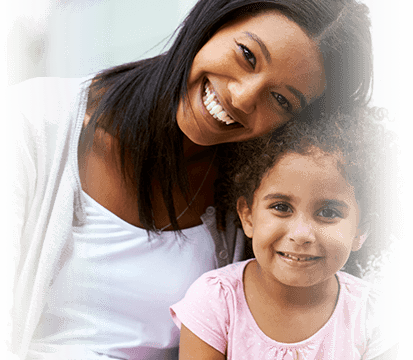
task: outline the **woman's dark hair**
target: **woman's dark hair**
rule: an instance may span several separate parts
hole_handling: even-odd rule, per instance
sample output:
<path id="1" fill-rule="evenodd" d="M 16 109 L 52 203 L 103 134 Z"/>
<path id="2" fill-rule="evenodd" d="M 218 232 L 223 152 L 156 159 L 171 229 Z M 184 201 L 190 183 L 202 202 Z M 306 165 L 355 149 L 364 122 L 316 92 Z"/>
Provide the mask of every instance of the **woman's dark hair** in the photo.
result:
<path id="1" fill-rule="evenodd" d="M 291 153 L 309 156 L 313 154 L 333 154 L 337 160 L 337 166 L 347 183 L 354 187 L 355 195 L 360 211 L 360 224 L 364 224 L 370 235 L 361 250 L 352 253 L 345 267 L 346 271 L 359 276 L 372 264 L 379 264 L 376 260 L 380 258 L 380 254 L 391 245 L 391 239 L 400 236 L 397 220 L 394 215 L 399 213 L 400 203 L 398 187 L 399 181 L 399 169 L 397 165 L 398 149 L 395 135 L 372 117 L 363 117 L 359 119 L 346 115 L 339 114 L 315 123 L 304 119 L 291 121 L 273 133 L 261 138 L 234 145 L 237 155 L 233 157 L 233 167 L 228 172 L 227 182 L 220 185 L 220 192 L 228 194 L 221 200 L 235 213 L 237 199 L 242 196 L 251 207 L 254 195 L 266 173 L 284 156 Z"/>
<path id="2" fill-rule="evenodd" d="M 253 16 L 269 9 L 277 9 L 295 22 L 318 44 L 323 57 L 327 83 L 324 94 L 304 110 L 308 117 L 317 117 L 322 113 L 331 113 L 339 110 L 347 114 L 369 102 L 372 79 L 372 51 L 367 7 L 353 0 L 199 0 L 177 31 L 176 38 L 168 51 L 156 57 L 122 65 L 103 71 L 94 78 L 89 90 L 88 112 L 91 117 L 87 127 L 82 132 L 81 142 L 86 145 L 91 139 L 97 126 L 116 137 L 119 143 L 121 166 L 126 177 L 130 178 L 136 188 L 140 223 L 148 230 L 156 231 L 152 211 L 151 187 L 153 179 L 159 180 L 162 188 L 162 194 L 173 229 L 179 230 L 173 202 L 172 189 L 177 184 L 188 200 L 188 181 L 183 159 L 182 141 L 183 135 L 177 125 L 176 114 L 179 102 L 187 93 L 187 81 L 195 55 L 222 25 L 241 16 Z"/>

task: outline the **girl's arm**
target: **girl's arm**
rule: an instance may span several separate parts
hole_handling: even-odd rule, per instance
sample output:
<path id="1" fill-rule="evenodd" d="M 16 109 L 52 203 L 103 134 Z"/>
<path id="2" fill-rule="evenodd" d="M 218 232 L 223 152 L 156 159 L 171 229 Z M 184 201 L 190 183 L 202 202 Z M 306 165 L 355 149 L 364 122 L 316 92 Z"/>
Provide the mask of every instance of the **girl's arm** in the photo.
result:
<path id="1" fill-rule="evenodd" d="M 202 340 L 182 324 L 181 327 L 180 339 L 179 358 L 181 360 L 224 360 L 226 359 L 225 355 L 221 353 L 217 350 Z"/>
<path id="2" fill-rule="evenodd" d="M 395 345 L 384 353 L 373 359 L 371 360 L 397 360 L 398 358 L 398 345 Z"/>

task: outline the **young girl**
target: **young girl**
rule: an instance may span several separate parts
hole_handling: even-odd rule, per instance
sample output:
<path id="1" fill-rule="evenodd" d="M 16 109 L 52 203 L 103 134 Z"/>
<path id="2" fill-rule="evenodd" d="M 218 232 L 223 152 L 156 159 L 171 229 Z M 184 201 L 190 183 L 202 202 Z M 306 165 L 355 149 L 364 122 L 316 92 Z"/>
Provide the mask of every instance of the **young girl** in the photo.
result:
<path id="1" fill-rule="evenodd" d="M 385 166 L 388 174 L 393 173 L 389 164 L 380 155 L 389 156 L 389 147 L 381 139 L 385 139 L 380 127 L 373 123 L 352 121 L 343 117 L 324 122 L 324 128 L 312 126 L 304 122 L 288 124 L 261 147 L 258 142 L 242 145 L 241 160 L 235 171 L 234 196 L 238 197 L 237 209 L 245 234 L 251 239 L 255 258 L 206 273 L 191 286 L 184 299 L 171 307 L 171 314 L 176 324 L 181 328 L 180 359 L 330 359 L 395 359 L 396 328 L 386 321 L 386 328 L 381 328 L 377 315 L 387 314 L 393 317 L 393 312 L 379 310 L 379 292 L 368 283 L 346 272 L 339 271 L 348 262 L 346 270 L 354 272 L 366 263 L 366 251 L 352 254 L 360 250 L 366 241 L 380 240 L 389 228 L 379 217 L 375 207 L 385 208 L 388 217 L 392 206 L 386 203 L 377 177 Z M 373 251 L 377 256 L 379 249 L 376 242 Z"/>

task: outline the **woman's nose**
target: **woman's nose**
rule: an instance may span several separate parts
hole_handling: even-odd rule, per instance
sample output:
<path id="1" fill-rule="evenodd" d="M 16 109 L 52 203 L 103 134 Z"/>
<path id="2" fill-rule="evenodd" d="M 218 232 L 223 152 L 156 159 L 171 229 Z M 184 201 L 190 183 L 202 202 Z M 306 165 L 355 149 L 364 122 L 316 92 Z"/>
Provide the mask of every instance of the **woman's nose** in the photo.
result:
<path id="1" fill-rule="evenodd" d="M 316 239 L 315 236 L 314 230 L 310 221 L 301 216 L 294 219 L 296 220 L 291 223 L 291 227 L 288 235 L 290 240 L 293 241 L 299 245 L 303 245 L 307 243 L 314 243 Z"/>
<path id="2" fill-rule="evenodd" d="M 229 82 L 228 87 L 231 95 L 232 105 L 246 114 L 251 114 L 256 108 L 259 97 L 262 87 L 262 81 L 258 78 L 247 76 L 240 79 L 232 80 Z"/>

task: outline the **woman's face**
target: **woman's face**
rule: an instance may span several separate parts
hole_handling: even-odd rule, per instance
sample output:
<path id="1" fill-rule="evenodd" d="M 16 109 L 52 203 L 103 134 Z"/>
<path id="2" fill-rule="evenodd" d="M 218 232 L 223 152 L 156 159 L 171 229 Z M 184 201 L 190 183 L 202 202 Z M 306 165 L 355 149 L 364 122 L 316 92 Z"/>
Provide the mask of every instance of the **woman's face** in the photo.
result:
<path id="1" fill-rule="evenodd" d="M 303 109 L 303 107 L 321 95 L 325 87 L 325 77 L 321 53 L 316 45 L 299 26 L 277 11 L 269 11 L 256 16 L 240 18 L 223 26 L 201 49 L 195 57 L 188 80 L 188 96 L 180 102 L 177 114 L 178 125 L 185 135 L 193 142 L 200 145 L 212 145 L 221 143 L 243 141 L 262 135 L 282 125 Z"/>

